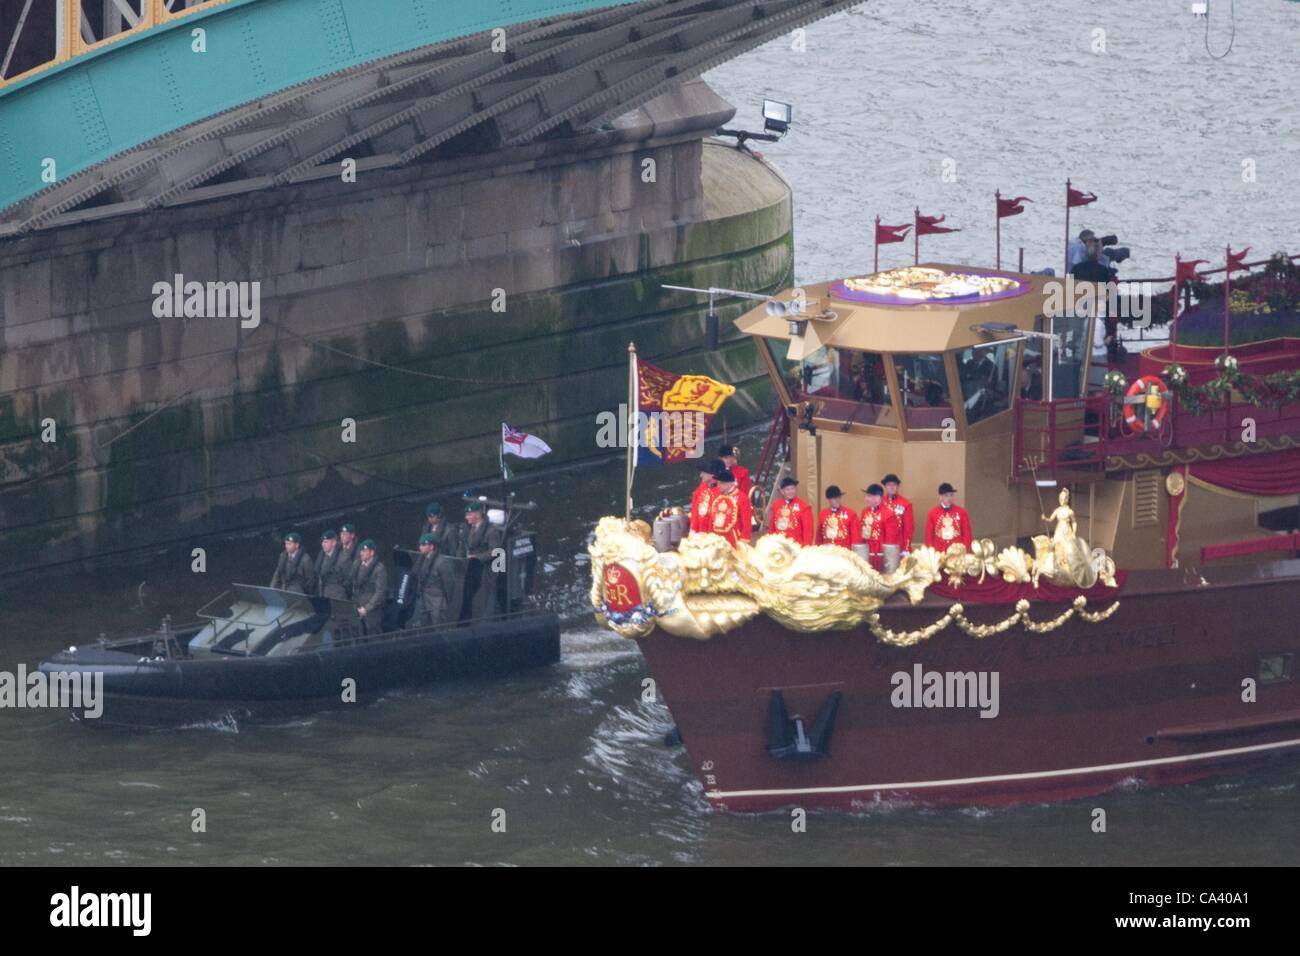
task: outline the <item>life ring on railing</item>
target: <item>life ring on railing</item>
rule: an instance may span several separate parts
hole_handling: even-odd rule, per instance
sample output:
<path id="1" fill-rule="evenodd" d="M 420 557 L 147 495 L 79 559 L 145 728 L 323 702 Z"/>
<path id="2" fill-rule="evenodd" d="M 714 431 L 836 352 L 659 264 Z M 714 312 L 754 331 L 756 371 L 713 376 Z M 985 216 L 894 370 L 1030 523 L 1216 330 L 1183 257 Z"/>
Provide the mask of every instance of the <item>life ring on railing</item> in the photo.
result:
<path id="1" fill-rule="evenodd" d="M 1154 375 L 1143 375 L 1132 382 L 1127 390 L 1124 405 L 1124 422 L 1130 431 L 1137 434 L 1145 433 L 1148 429 L 1148 423 L 1158 430 L 1166 417 L 1170 406 L 1168 385 L 1159 377 Z M 1149 414 L 1145 417 L 1140 417 L 1137 412 L 1138 405 L 1144 406 Z M 1156 386 L 1153 392 L 1150 386 Z"/>

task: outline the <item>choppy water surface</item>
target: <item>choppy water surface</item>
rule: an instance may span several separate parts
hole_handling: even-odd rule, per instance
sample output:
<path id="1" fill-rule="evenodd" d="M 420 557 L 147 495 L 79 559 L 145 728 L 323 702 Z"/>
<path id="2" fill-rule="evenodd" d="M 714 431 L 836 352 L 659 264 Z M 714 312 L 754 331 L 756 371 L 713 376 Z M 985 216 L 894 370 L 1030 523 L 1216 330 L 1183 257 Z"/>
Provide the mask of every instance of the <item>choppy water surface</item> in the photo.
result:
<path id="1" fill-rule="evenodd" d="M 1294 863 L 1300 827 L 1295 766 L 1224 782 L 1119 792 L 1094 801 L 989 812 L 882 806 L 858 815 L 813 814 L 804 834 L 793 834 L 785 816 L 740 817 L 708 812 L 682 750 L 662 746 L 673 721 L 665 707 L 640 701 L 644 666 L 636 647 L 588 624 L 585 540 L 596 517 L 617 510 L 623 469 L 615 462 L 519 484 L 521 497 L 536 499 L 545 555 L 547 601 L 568 618 L 561 665 L 525 676 L 394 694 L 375 704 L 261 724 L 235 719 L 178 730 L 138 734 L 80 727 L 54 712 L 0 711 L 0 863 L 782 864 L 787 863 Z M 1271 0 L 1239 5 L 1235 46 L 1225 60 L 1211 60 L 1184 0 L 1013 3 L 893 0 L 871 3 L 808 28 L 804 54 L 778 40 L 710 74 L 714 86 L 742 108 L 736 122 L 754 128 L 763 95 L 795 103 L 796 131 L 767 151 L 795 186 L 797 274 L 808 282 L 861 268 L 870 256 L 869 217 L 905 222 L 916 204 L 965 230 L 925 240 L 925 257 L 983 264 L 992 257 L 992 191 L 1033 197 L 1029 213 L 1006 222 L 1004 250 L 1026 245 L 1028 266 L 1058 265 L 1062 231 L 1060 196 L 1066 174 L 1102 198 L 1074 222 L 1121 235 L 1137 259 L 1127 275 L 1167 274 L 1173 252 L 1213 259 L 1224 242 L 1295 250 L 1300 195 L 1294 53 L 1300 46 L 1300 5 Z M 192 575 L 187 554 L 157 555 L 141 567 L 48 579 L 1 594 L 5 631 L 0 667 L 33 664 L 54 648 L 156 624 L 165 612 L 183 621 L 230 580 L 270 578 L 276 543 L 268 536 L 211 544 L 208 575 Z M 389 502 L 355 518 L 385 544 L 410 531 L 423 501 Z M 637 497 L 647 512 L 686 496 L 693 474 L 642 474 Z M 1218 53 L 1227 43 L 1226 4 L 1217 4 L 1210 45 Z M 1109 833 L 1090 832 L 1092 806 L 1108 809 Z M 190 832 L 193 809 L 206 810 L 207 833 Z M 1257 182 L 1241 182 L 1242 159 L 1255 159 Z M 1107 53 L 1091 53 L 1094 29 L 1105 30 Z M 492 813 L 506 810 L 506 833 L 491 832 Z M 883 262 L 906 260 L 910 246 L 892 246 Z M 956 160 L 956 183 L 941 179 L 944 159 Z M 309 533 L 341 519 L 326 515 Z M 754 460 L 758 440 L 741 443 Z"/>

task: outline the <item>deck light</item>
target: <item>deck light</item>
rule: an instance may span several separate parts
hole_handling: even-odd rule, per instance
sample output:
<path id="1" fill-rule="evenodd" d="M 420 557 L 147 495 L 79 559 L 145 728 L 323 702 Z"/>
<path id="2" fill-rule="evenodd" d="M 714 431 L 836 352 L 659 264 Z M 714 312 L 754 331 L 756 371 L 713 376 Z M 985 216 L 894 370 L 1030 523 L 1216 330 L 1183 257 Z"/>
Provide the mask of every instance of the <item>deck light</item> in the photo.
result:
<path id="1" fill-rule="evenodd" d="M 716 135 L 736 137 L 737 147 L 743 147 L 746 141 L 751 139 L 769 142 L 777 142 L 785 135 L 792 123 L 792 108 L 790 104 L 773 100 L 765 99 L 763 104 L 764 132 L 755 132 L 744 130 L 721 128 L 716 131 Z"/>
<path id="2" fill-rule="evenodd" d="M 783 135 L 787 132 L 792 121 L 792 108 L 790 104 L 768 99 L 765 99 L 763 107 L 764 127 L 766 131 Z"/>

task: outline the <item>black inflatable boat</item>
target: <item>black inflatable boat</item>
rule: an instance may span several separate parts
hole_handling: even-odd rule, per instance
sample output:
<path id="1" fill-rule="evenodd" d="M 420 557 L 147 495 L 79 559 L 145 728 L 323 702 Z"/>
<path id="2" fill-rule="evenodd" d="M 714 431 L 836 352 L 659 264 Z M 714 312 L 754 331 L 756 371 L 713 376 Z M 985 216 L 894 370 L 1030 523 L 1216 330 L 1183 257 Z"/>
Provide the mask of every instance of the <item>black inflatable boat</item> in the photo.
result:
<path id="1" fill-rule="evenodd" d="M 92 711 L 84 701 L 71 707 L 76 717 L 95 717 L 92 723 L 153 726 L 234 716 L 297 713 L 333 705 L 371 702 L 385 691 L 461 677 L 499 674 L 556 663 L 560 655 L 560 626 L 556 614 L 527 605 L 532 575 L 520 561 L 518 574 L 501 581 L 501 599 L 490 615 L 423 627 L 404 626 L 410 610 L 409 587 L 405 577 L 385 608 L 383 633 L 361 634 L 355 607 L 349 602 L 239 583 L 200 610 L 196 623 L 174 629 L 166 621 L 159 632 L 60 651 L 41 663 L 39 670 L 48 675 L 82 675 L 83 686 L 103 687 Z M 520 539 L 515 539 L 513 551 L 521 551 Z"/>

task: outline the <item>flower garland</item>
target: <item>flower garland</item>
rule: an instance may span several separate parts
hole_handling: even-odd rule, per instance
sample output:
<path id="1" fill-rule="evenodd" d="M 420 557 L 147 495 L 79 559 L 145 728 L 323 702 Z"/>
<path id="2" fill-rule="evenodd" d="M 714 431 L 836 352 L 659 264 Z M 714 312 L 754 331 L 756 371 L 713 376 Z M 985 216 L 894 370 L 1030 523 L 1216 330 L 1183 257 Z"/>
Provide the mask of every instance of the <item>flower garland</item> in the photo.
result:
<path id="1" fill-rule="evenodd" d="M 1221 407 L 1234 391 L 1239 394 L 1242 401 L 1254 407 L 1276 410 L 1300 400 L 1300 370 L 1284 370 L 1261 376 L 1250 376 L 1240 372 L 1237 357 L 1229 355 L 1221 355 L 1216 360 L 1218 377 L 1198 387 L 1189 386 L 1185 367 L 1175 363 L 1165 367 L 1164 376 L 1179 399 L 1180 407 L 1193 416 L 1203 415 Z"/>
<path id="2" fill-rule="evenodd" d="M 1185 366 L 1176 363 L 1165 366 L 1162 376 L 1178 399 L 1182 410 L 1193 416 L 1200 416 L 1221 408 L 1234 390 L 1244 402 L 1254 407 L 1276 410 L 1300 401 L 1300 370 L 1284 370 L 1261 376 L 1250 376 L 1241 372 L 1236 356 L 1222 355 L 1216 359 L 1218 377 L 1200 386 L 1190 386 Z M 1103 378 L 1104 389 L 1117 403 L 1126 391 L 1129 382 L 1121 371 L 1112 368 Z"/>

